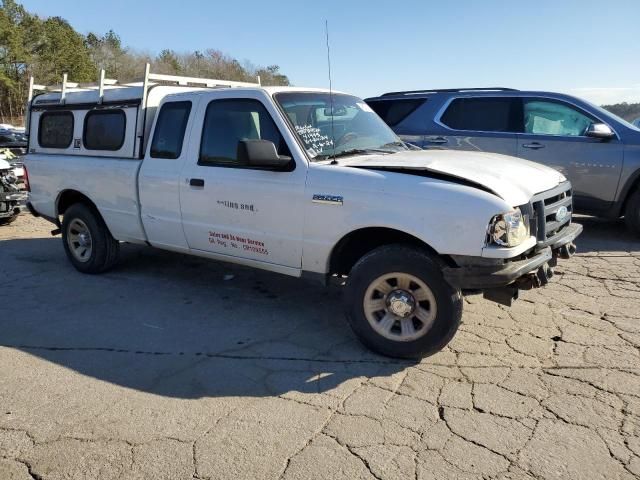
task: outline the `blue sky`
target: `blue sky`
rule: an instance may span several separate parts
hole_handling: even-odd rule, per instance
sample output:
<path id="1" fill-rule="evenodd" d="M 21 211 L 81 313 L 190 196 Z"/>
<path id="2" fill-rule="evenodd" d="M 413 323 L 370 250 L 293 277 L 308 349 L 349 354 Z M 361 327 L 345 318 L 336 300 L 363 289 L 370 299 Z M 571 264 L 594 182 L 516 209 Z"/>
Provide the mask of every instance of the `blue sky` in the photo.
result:
<path id="1" fill-rule="evenodd" d="M 392 90 L 476 86 L 504 86 L 570 92 L 600 103 L 620 101 L 640 101 L 640 0 L 612 0 L 600 2 L 590 0 L 480 1 L 465 0 L 440 2 L 424 0 L 369 1 L 353 0 L 310 2 L 286 0 L 275 1 L 117 0 L 21 0 L 28 10 L 44 16 L 60 16 L 67 19 L 78 31 L 103 33 L 112 28 L 120 35 L 125 45 L 154 53 L 166 48 L 182 51 L 216 48 L 239 59 L 262 65 L 278 64 L 296 86 L 328 86 L 324 32 L 324 19 L 329 21 L 334 88 L 365 97 Z"/>

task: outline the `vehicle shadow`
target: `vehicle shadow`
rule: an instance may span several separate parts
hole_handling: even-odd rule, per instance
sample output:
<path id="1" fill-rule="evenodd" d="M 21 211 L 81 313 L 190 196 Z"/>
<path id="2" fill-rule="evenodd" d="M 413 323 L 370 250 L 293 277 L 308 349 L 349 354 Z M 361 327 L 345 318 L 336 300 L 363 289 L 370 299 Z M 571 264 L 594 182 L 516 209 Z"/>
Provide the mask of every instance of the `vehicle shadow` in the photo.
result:
<path id="1" fill-rule="evenodd" d="M 578 253 L 614 253 L 626 252 L 631 253 L 640 251 L 640 238 L 628 230 L 623 219 L 618 219 L 613 220 L 587 216 L 576 215 L 575 219 L 576 223 L 582 224 L 584 228 L 582 235 L 577 238 L 576 242 L 578 249 Z"/>
<path id="2" fill-rule="evenodd" d="M 333 389 L 351 378 L 392 375 L 412 364 L 377 356 L 360 345 L 349 330 L 342 312 L 340 292 L 281 275 L 137 246 L 123 245 L 121 262 L 114 270 L 102 275 L 81 275 L 67 263 L 59 237 L 0 241 L 0 286 L 6 298 L 15 298 L 18 308 L 0 313 L 0 345 L 17 349 L 97 379 L 141 391 L 177 398 L 197 398 L 209 396 L 254 396 L 279 395 L 289 392 L 318 393 Z"/>

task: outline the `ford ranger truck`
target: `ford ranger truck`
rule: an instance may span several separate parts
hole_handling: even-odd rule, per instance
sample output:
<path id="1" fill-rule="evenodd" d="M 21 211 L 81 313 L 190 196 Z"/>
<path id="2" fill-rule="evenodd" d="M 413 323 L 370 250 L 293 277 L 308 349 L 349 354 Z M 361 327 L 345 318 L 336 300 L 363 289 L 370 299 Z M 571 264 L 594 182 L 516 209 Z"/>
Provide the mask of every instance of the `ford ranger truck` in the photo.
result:
<path id="1" fill-rule="evenodd" d="M 64 82 L 60 91 L 47 91 L 31 98 L 29 116 L 29 149 L 26 162 L 30 183 L 30 212 L 54 222 L 69 260 L 78 271 L 89 274 L 105 272 L 116 264 L 120 243 L 129 242 L 336 284 L 343 288 L 346 317 L 357 337 L 369 348 L 383 355 L 410 358 L 426 356 L 443 348 L 453 337 L 461 321 L 464 294 L 483 293 L 486 298 L 509 306 L 520 290 L 542 287 L 551 279 L 553 265 L 575 253 L 574 241 L 583 228 L 572 222 L 572 188 L 560 172 L 538 164 L 496 154 L 458 151 L 421 151 L 406 145 L 360 98 L 342 93 L 308 88 L 274 87 L 152 74 L 147 71 L 141 83 L 120 85 L 101 81 L 96 87 L 72 88 Z"/>

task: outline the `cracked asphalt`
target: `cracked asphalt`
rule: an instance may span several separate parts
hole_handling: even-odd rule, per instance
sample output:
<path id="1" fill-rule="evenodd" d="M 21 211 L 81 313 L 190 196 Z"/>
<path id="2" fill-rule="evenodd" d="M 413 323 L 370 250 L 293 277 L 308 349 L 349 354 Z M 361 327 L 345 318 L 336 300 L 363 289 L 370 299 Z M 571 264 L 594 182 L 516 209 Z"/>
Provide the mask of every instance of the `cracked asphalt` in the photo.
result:
<path id="1" fill-rule="evenodd" d="M 26 215 L 0 231 L 0 479 L 385 479 L 628 479 L 640 477 L 640 244 L 620 224 L 583 217 L 585 232 L 579 240 L 579 255 L 559 266 L 551 285 L 541 290 L 525 292 L 512 308 L 506 308 L 469 296 L 459 333 L 445 350 L 419 363 L 393 361 L 367 352 L 350 334 L 342 315 L 339 293 L 279 275 L 133 246 L 125 246 L 119 266 L 101 277 L 77 274 L 65 259 L 60 238 L 49 236 L 50 224 Z"/>

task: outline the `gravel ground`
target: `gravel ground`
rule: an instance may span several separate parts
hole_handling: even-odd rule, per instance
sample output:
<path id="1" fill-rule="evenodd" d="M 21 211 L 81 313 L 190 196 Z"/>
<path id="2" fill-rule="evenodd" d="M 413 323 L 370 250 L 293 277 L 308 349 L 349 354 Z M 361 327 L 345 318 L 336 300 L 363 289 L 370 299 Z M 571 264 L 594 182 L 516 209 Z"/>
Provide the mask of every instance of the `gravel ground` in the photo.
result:
<path id="1" fill-rule="evenodd" d="M 447 349 L 418 363 L 392 361 L 364 350 L 345 326 L 338 291 L 325 290 L 288 277 L 127 245 L 117 269 L 100 277 L 77 274 L 65 259 L 60 239 L 49 236 L 50 224 L 26 215 L 11 226 L 0 227 L 0 284 L 4 307 L 0 313 L 0 479 L 334 479 L 628 479 L 640 477 L 640 246 L 620 223 L 581 218 L 586 233 L 579 240 L 579 255 L 559 266 L 552 284 L 542 290 L 525 292 L 511 309 L 473 297 L 467 299 L 461 330 Z"/>

